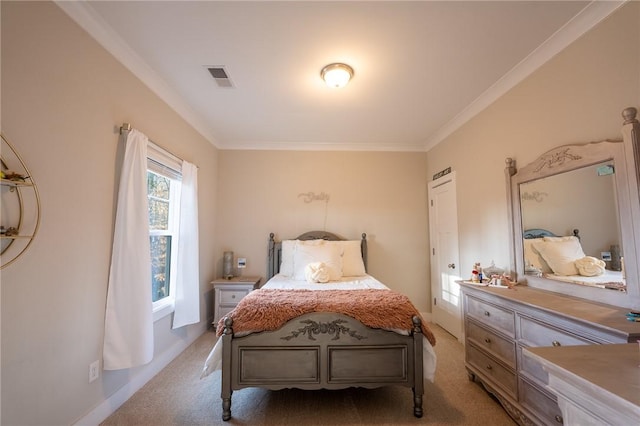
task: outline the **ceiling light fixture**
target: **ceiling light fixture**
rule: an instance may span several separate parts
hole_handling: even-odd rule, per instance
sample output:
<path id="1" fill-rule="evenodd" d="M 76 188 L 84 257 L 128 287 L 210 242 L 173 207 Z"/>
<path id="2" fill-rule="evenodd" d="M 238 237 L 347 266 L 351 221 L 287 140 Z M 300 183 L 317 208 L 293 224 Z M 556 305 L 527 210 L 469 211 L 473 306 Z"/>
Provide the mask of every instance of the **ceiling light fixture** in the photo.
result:
<path id="1" fill-rule="evenodd" d="M 333 63 L 324 67 L 321 72 L 321 76 L 328 86 L 337 88 L 344 87 L 349 81 L 353 76 L 354 72 L 352 68 L 348 65 L 341 63 Z"/>

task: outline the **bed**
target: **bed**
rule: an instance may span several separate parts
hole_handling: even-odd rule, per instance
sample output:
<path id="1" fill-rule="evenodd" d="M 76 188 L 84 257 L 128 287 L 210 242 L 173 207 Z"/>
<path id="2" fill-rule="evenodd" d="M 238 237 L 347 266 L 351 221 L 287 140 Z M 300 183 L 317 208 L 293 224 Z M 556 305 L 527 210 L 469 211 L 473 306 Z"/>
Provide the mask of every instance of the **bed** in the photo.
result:
<path id="1" fill-rule="evenodd" d="M 525 272 L 542 276 L 551 279 L 586 286 L 610 289 L 620 291 L 626 291 L 626 285 L 623 271 L 610 270 L 606 268 L 606 263 L 600 259 L 585 255 L 580 243 L 579 229 L 574 229 L 571 236 L 559 236 L 548 230 L 538 228 L 525 230 L 523 234 L 524 242 Z"/>
<path id="2" fill-rule="evenodd" d="M 293 388 L 309 390 L 357 387 L 372 388 L 395 385 L 412 388 L 413 394 L 413 415 L 420 418 L 423 414 L 424 380 L 434 381 L 436 359 L 434 350 L 435 338 L 406 296 L 396 293 L 366 272 L 367 245 L 365 233 L 359 240 L 345 240 L 332 233 L 314 231 L 303 234 L 292 240 L 277 241 L 271 233 L 268 248 L 268 271 L 266 284 L 245 297 L 231 313 L 217 324 L 218 340 L 205 363 L 203 377 L 221 368 L 222 420 L 231 419 L 231 398 L 233 391 L 249 387 L 258 387 L 274 390 Z"/>

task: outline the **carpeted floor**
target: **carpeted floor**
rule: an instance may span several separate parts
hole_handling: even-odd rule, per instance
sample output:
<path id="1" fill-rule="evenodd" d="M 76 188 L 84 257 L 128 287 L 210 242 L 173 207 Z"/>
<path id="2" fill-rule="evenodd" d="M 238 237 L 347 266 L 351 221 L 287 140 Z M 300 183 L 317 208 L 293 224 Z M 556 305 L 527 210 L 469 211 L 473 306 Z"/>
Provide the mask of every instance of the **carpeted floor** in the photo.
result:
<path id="1" fill-rule="evenodd" d="M 103 426 L 124 425 L 361 425 L 453 425 L 511 426 L 516 425 L 498 403 L 478 384 L 469 381 L 464 366 L 464 350 L 460 343 L 438 326 L 430 325 L 438 340 L 435 348 L 438 358 L 435 382 L 426 386 L 424 398 L 424 416 L 420 419 L 413 417 L 413 400 L 411 388 L 389 387 L 371 390 L 363 389 L 350 389 L 335 391 L 305 391 L 293 389 L 278 391 L 251 388 L 235 391 L 232 397 L 232 419 L 228 422 L 221 421 L 220 378 L 219 371 L 203 379 L 199 378 L 204 361 L 215 341 L 215 333 L 207 332 L 140 390 L 112 415 L 103 422 Z"/>

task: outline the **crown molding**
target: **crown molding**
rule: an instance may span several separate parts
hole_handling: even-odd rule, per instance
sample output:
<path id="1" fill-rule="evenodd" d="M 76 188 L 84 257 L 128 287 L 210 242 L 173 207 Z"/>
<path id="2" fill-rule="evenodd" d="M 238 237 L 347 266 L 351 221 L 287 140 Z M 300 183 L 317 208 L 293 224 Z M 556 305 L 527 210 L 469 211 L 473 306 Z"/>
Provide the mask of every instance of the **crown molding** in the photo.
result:
<path id="1" fill-rule="evenodd" d="M 423 144 L 411 144 L 407 143 L 403 144 L 393 143 L 338 143 L 330 142 L 326 143 L 318 142 L 307 142 L 303 143 L 295 142 L 263 142 L 254 141 L 252 142 L 236 142 L 232 146 L 223 144 L 217 147 L 222 150 L 252 150 L 259 151 L 263 150 L 284 151 L 344 151 L 377 152 L 425 152 Z"/>
<path id="2" fill-rule="evenodd" d="M 136 53 L 130 47 L 95 11 L 87 1 L 76 1 L 54 0 L 57 6 L 61 9 L 73 20 L 119 61 L 123 65 L 137 77 L 207 140 L 217 148 L 219 143 L 214 135 L 213 131 L 200 115 L 193 111 L 189 105 L 184 102 L 182 97 L 173 89 Z"/>
<path id="3" fill-rule="evenodd" d="M 398 144 L 316 143 L 306 144 L 278 142 L 250 142 L 238 144 L 231 147 L 219 141 L 206 121 L 186 104 L 181 96 L 174 90 L 150 67 L 131 48 L 93 9 L 87 1 L 75 1 L 53 0 L 64 12 L 173 109 L 206 139 L 219 149 L 260 150 L 342 151 L 389 151 L 412 152 L 429 151 L 556 55 L 615 11 L 629 1 L 592 1 L 579 13 L 532 52 L 452 119 L 439 129 L 422 144 L 418 145 L 410 144 L 396 145 Z"/>
<path id="4" fill-rule="evenodd" d="M 630 0 L 622 1 L 592 1 L 578 14 L 557 31 L 543 43 L 471 103 L 463 110 L 426 140 L 424 150 L 429 151 L 475 116 L 486 108 L 547 62 Z"/>

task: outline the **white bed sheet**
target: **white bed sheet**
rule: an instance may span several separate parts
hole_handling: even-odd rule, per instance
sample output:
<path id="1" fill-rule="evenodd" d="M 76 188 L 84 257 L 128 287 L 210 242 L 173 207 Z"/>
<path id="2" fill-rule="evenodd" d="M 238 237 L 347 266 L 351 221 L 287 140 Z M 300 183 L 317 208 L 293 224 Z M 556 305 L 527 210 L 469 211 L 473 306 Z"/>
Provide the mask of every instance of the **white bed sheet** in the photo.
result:
<path id="1" fill-rule="evenodd" d="M 297 289 L 316 290 L 349 290 L 372 289 L 384 289 L 389 290 L 389 288 L 380 281 L 369 275 L 354 277 L 343 277 L 337 281 L 332 281 L 325 283 L 310 283 L 305 280 L 300 281 L 280 274 L 277 274 L 261 287 L 263 289 L 280 289 L 293 290 Z"/>
<path id="2" fill-rule="evenodd" d="M 604 274 L 598 276 L 590 277 L 578 275 L 562 276 L 551 274 L 546 275 L 547 278 L 581 285 L 602 288 L 615 288 L 621 290 L 625 288 L 623 275 L 621 271 L 617 271 L 605 270 Z"/>
<path id="3" fill-rule="evenodd" d="M 282 289 L 293 290 L 297 289 L 320 290 L 349 290 L 372 289 L 389 289 L 386 285 L 370 275 L 355 277 L 344 277 L 340 280 L 326 283 L 310 283 L 306 281 L 298 281 L 279 274 L 273 277 L 260 288 L 267 289 Z M 427 339 L 423 338 L 423 378 L 434 383 L 437 358 L 433 347 Z M 219 338 L 213 348 L 206 360 L 201 377 L 202 378 L 207 376 L 213 372 L 221 369 L 222 363 L 222 339 Z M 400 334 L 408 334 L 406 331 Z"/>

